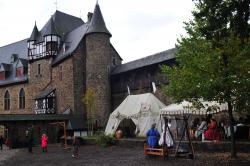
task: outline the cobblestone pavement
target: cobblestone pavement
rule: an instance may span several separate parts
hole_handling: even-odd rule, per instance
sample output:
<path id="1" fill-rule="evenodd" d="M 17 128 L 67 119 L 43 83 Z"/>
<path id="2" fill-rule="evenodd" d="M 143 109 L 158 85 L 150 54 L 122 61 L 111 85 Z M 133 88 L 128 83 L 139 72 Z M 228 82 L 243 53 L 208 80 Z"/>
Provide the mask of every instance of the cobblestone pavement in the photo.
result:
<path id="1" fill-rule="evenodd" d="M 16 155 L 15 154 L 20 150 L 18 149 L 11 149 L 9 150 L 4 144 L 3 146 L 3 150 L 0 150 L 0 165 L 3 165 L 4 161 L 7 160 L 12 157 Z"/>
<path id="2" fill-rule="evenodd" d="M 81 146 L 80 151 L 80 158 L 71 158 L 72 150 L 70 149 L 65 150 L 60 147 L 53 145 L 49 145 L 48 149 L 48 153 L 42 153 L 40 148 L 38 147 L 33 148 L 34 153 L 32 154 L 28 153 L 27 149 L 11 150 L 5 150 L 0 152 L 1 154 L 0 161 L 1 161 L 0 165 L 7 166 L 70 166 L 161 166 L 165 165 L 178 166 L 200 165 L 205 166 L 221 166 L 225 165 L 250 166 L 250 153 L 238 153 L 239 157 L 235 160 L 230 160 L 228 157 L 229 153 L 211 153 L 197 152 L 194 160 L 182 158 L 174 159 L 171 155 L 168 159 L 164 160 L 161 158 L 156 156 L 150 157 L 145 157 L 143 153 L 143 147 L 137 147 L 133 148 L 125 147 L 114 146 L 106 148 L 99 147 L 95 145 L 89 145 Z"/>

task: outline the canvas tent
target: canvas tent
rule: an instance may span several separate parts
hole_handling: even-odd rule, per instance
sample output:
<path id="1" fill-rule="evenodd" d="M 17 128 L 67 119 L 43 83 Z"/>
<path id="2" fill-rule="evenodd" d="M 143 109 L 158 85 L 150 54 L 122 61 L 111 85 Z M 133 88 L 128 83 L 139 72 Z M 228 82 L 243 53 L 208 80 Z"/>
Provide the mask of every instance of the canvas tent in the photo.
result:
<path id="1" fill-rule="evenodd" d="M 130 95 L 125 98 L 125 99 L 111 114 L 108 121 L 105 132 L 107 134 L 114 134 L 117 129 L 119 125 L 123 120 L 130 119 L 134 124 L 136 128 L 136 132 L 135 130 L 137 136 L 146 136 L 146 133 L 150 128 L 153 123 L 154 123 L 158 124 L 156 126 L 159 132 L 161 127 L 160 120 L 160 109 L 164 108 L 165 106 L 160 100 L 156 98 L 153 94 L 149 93 L 145 93 L 145 94 L 134 95 Z"/>

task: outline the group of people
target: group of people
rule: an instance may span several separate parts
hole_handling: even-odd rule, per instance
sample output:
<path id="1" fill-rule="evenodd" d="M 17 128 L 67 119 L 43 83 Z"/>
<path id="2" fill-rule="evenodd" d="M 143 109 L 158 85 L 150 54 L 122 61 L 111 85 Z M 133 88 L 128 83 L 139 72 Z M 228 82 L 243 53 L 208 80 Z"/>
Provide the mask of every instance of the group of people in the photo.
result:
<path id="1" fill-rule="evenodd" d="M 206 118 L 208 119 L 202 118 L 202 120 L 200 124 L 198 122 L 197 125 L 198 126 L 195 132 L 195 137 L 197 138 L 201 138 L 202 141 L 207 140 L 216 141 L 220 141 L 222 136 L 216 120 L 212 118 Z M 193 125 L 194 127 L 194 124 Z"/>
<path id="2" fill-rule="evenodd" d="M 216 120 L 210 117 L 208 118 L 202 118 L 201 124 L 200 121 L 196 119 L 194 120 L 195 130 L 195 137 L 201 139 L 202 141 L 206 140 L 217 141 L 221 140 L 221 133 L 217 123 Z M 155 148 L 159 146 L 164 144 L 168 146 L 166 147 L 172 147 L 174 143 L 172 133 L 171 135 L 170 128 L 171 124 L 167 122 L 166 125 L 168 126 L 163 125 L 162 131 L 161 135 L 159 132 L 156 128 L 156 123 L 152 124 L 151 129 L 149 129 L 146 135 L 147 135 L 147 142 L 149 147 L 151 148 Z"/>
<path id="3" fill-rule="evenodd" d="M 28 143 L 28 150 L 31 154 L 32 152 L 32 148 L 34 139 L 33 136 L 34 130 L 33 132 L 34 128 L 33 126 L 34 125 L 30 126 L 26 132 L 27 141 Z M 73 148 L 73 152 L 72 157 L 74 158 L 78 158 L 79 156 L 79 151 L 80 143 L 79 139 L 75 136 L 72 143 Z M 41 145 L 42 151 L 43 153 L 47 153 L 47 149 L 48 139 L 47 135 L 44 132 L 41 137 Z"/>

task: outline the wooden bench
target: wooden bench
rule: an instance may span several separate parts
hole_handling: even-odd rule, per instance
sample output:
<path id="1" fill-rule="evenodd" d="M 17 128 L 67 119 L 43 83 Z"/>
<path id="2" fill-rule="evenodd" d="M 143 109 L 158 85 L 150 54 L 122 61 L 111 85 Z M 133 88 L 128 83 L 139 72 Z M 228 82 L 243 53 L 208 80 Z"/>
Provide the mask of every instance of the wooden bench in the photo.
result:
<path id="1" fill-rule="evenodd" d="M 144 154 L 147 155 L 155 155 L 162 156 L 164 159 L 168 154 L 167 148 L 161 147 L 163 148 L 152 148 L 148 147 L 148 146 L 145 142 L 144 147 Z"/>

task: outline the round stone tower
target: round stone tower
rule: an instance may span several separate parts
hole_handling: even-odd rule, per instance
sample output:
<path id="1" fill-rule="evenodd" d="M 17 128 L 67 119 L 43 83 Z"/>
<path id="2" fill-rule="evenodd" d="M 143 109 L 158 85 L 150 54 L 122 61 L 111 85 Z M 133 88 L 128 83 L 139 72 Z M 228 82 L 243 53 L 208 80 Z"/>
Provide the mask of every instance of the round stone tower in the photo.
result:
<path id="1" fill-rule="evenodd" d="M 96 4 L 94 12 L 91 19 L 89 17 L 88 28 L 85 39 L 86 45 L 86 92 L 90 91 L 94 92 L 93 103 L 93 109 L 87 111 L 87 113 L 91 112 L 91 116 L 92 122 L 97 125 L 104 128 L 106 125 L 111 109 L 111 99 L 110 76 L 111 55 L 110 50 L 110 39 L 111 35 L 106 27 L 100 8 L 98 4 Z"/>

